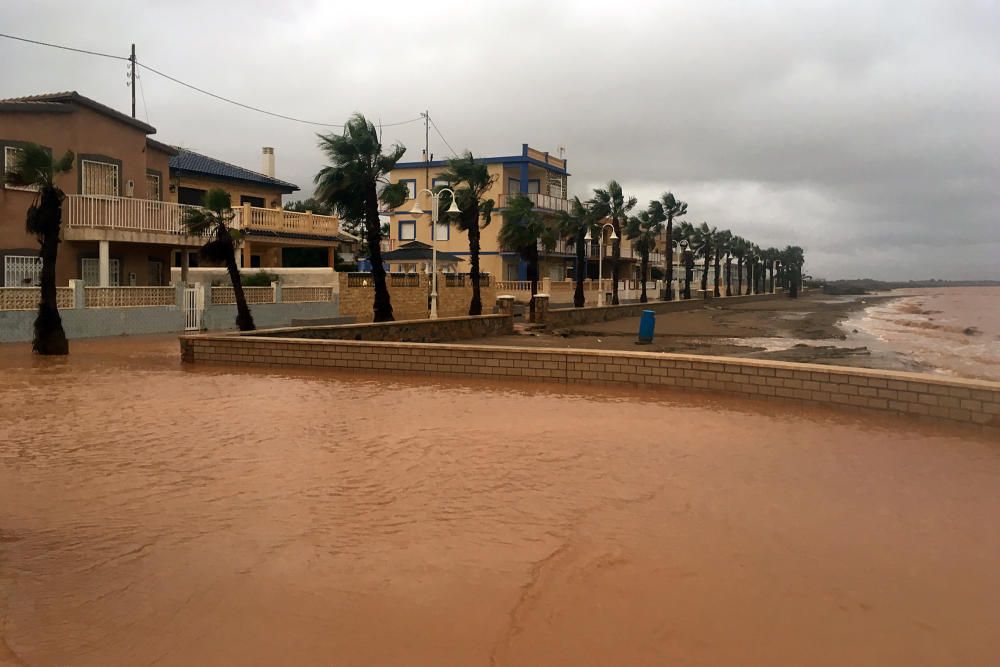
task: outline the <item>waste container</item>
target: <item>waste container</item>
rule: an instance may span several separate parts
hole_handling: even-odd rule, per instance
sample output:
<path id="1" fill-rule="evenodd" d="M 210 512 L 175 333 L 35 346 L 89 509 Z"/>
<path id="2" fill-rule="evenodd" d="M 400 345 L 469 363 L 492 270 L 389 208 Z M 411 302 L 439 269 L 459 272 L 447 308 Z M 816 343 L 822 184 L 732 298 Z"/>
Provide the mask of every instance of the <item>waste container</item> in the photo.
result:
<path id="1" fill-rule="evenodd" d="M 655 324 L 655 312 L 651 310 L 643 310 L 641 315 L 638 336 L 638 342 L 641 344 L 648 344 L 652 342 L 654 334 Z"/>

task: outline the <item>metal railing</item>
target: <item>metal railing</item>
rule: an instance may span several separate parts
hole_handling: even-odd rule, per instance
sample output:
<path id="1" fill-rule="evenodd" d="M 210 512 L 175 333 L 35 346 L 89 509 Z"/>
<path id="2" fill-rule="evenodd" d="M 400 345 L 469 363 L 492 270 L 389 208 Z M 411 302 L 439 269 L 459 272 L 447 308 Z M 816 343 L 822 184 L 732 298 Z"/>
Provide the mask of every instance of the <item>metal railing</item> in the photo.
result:
<path id="1" fill-rule="evenodd" d="M 67 226 L 71 228 L 92 228 L 161 233 L 180 235 L 191 235 L 182 223 L 184 211 L 199 207 L 171 202 L 122 197 L 98 196 L 73 194 L 67 195 L 65 204 Z M 340 227 L 338 217 L 256 207 L 246 204 L 233 208 L 234 216 L 231 224 L 233 228 L 251 231 L 286 233 L 321 236 L 333 236 L 339 232 Z"/>
<path id="2" fill-rule="evenodd" d="M 472 286 L 472 275 L 465 273 L 445 273 L 445 287 L 457 287 Z M 480 273 L 480 287 L 489 287 L 491 284 L 491 275 L 486 273 Z"/>
<path id="3" fill-rule="evenodd" d="M 499 207 L 504 208 L 508 207 L 512 199 L 522 196 L 527 198 L 533 203 L 535 208 L 547 211 L 570 211 L 571 202 L 567 199 L 538 193 L 508 193 L 499 195 Z"/>

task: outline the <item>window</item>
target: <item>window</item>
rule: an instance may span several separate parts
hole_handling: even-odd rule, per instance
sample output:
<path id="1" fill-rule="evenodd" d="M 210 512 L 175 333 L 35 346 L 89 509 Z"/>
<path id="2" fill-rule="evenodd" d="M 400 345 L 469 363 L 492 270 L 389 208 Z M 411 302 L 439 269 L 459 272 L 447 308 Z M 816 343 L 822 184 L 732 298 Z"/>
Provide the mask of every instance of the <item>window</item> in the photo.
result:
<path id="1" fill-rule="evenodd" d="M 411 241 L 416 239 L 416 222 L 413 220 L 403 220 L 398 222 L 399 240 L 402 241 Z"/>
<path id="2" fill-rule="evenodd" d="M 85 195 L 108 196 L 119 196 L 119 168 L 118 164 L 88 160 L 81 160 L 81 193 Z"/>
<path id="3" fill-rule="evenodd" d="M 254 207 L 262 208 L 266 208 L 266 203 L 264 198 L 260 197 L 245 195 L 241 195 L 240 200 L 240 205 L 248 204 Z"/>
<path id="4" fill-rule="evenodd" d="M 204 199 L 206 192 L 206 190 L 196 188 L 184 187 L 178 187 L 178 203 L 183 204 L 200 206 L 204 204 Z"/>
<path id="5" fill-rule="evenodd" d="M 4 152 L 3 173 L 5 174 L 13 168 L 19 159 L 23 149 L 17 146 L 4 146 Z M 5 188 L 14 190 L 33 191 L 38 191 L 38 185 L 18 186 L 5 183 Z"/>
<path id="6" fill-rule="evenodd" d="M 435 227 L 433 239 L 438 240 L 449 240 L 450 236 L 450 226 L 447 221 L 440 222 L 440 220 Z"/>
<path id="7" fill-rule="evenodd" d="M 416 199 L 416 179 L 400 179 L 399 183 L 404 184 L 407 188 L 407 199 Z"/>
<path id="8" fill-rule="evenodd" d="M 520 183 L 519 179 L 513 178 L 508 178 L 508 185 L 507 192 L 512 194 L 520 192 Z"/>
<path id="9" fill-rule="evenodd" d="M 36 256 L 21 256 L 9 255 L 4 258 L 4 286 L 9 287 L 18 287 L 39 286 L 42 264 L 41 258 Z"/>
<path id="10" fill-rule="evenodd" d="M 450 182 L 445 179 L 439 178 L 433 178 L 432 181 L 432 190 L 438 187 L 450 187 Z"/>
<path id="11" fill-rule="evenodd" d="M 536 194 L 540 193 L 540 179 L 532 179 L 528 181 L 528 194 Z"/>
<path id="12" fill-rule="evenodd" d="M 149 270 L 148 285 L 153 286 L 163 286 L 163 262 L 159 260 L 149 260 Z"/>
<path id="13" fill-rule="evenodd" d="M 81 258 L 81 276 L 86 286 L 100 286 L 99 258 Z M 118 259 L 111 258 L 109 268 L 109 286 L 120 286 L 120 263 Z"/>
<path id="14" fill-rule="evenodd" d="M 155 173 L 146 173 L 146 198 L 150 200 L 160 201 L 162 199 L 160 183 L 160 175 Z"/>

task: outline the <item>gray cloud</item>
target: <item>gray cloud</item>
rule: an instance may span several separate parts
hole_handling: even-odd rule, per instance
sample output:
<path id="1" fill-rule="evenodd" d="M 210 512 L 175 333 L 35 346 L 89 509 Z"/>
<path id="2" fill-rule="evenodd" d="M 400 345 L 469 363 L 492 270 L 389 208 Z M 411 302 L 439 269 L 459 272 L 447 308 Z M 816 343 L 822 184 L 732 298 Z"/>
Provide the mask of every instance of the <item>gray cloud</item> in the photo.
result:
<path id="1" fill-rule="evenodd" d="M 997 184 L 1000 180 L 1000 84 L 1000 9 L 996 2 L 591 2 L 383 3 L 361 6 L 321 2 L 87 2 L 86 7 L 46 1 L 0 8 L 4 32 L 125 54 L 135 40 L 142 61 L 196 84 L 260 107 L 307 118 L 340 122 L 356 109 L 386 122 L 410 119 L 428 107 L 451 146 L 481 154 L 514 154 L 524 141 L 544 150 L 566 145 L 575 194 L 615 177 L 643 202 L 669 188 L 690 203 L 691 221 L 705 220 L 766 245 L 802 244 L 813 274 L 830 276 L 1000 278 Z M 260 145 L 277 146 L 280 175 L 311 191 L 311 178 L 321 163 L 313 129 L 220 104 L 148 73 L 142 78 L 148 116 L 162 140 L 184 144 L 248 166 L 257 165 Z M 0 56 L 6 64 L 2 96 L 71 88 L 123 109 L 129 104 L 123 64 L 0 41 Z M 385 138 L 406 143 L 414 160 L 423 146 L 423 127 L 418 123 L 385 129 Z M 430 148 L 439 157 L 449 152 L 432 131 Z"/>

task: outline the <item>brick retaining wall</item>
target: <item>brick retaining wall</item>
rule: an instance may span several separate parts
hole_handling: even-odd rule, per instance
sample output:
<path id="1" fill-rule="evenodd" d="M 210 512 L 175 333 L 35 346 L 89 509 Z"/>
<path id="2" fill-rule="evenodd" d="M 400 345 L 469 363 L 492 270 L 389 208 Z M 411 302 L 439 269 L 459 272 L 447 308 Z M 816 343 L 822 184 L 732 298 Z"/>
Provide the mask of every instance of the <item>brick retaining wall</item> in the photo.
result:
<path id="1" fill-rule="evenodd" d="M 513 333 L 513 315 L 485 315 L 474 317 L 470 316 L 396 321 L 389 322 L 300 327 L 259 330 L 237 334 L 244 337 L 291 338 L 317 340 L 394 341 L 432 343 L 506 335 Z"/>
<path id="2" fill-rule="evenodd" d="M 384 342 L 313 340 L 273 337 L 225 335 L 182 336 L 180 341 L 183 360 L 189 362 L 324 367 L 398 373 L 437 374 L 474 377 L 502 377 L 561 382 L 688 388 L 893 413 L 910 417 L 927 417 L 1000 428 L 1000 383 L 946 378 L 932 375 L 761 360 L 656 353 Z"/>

